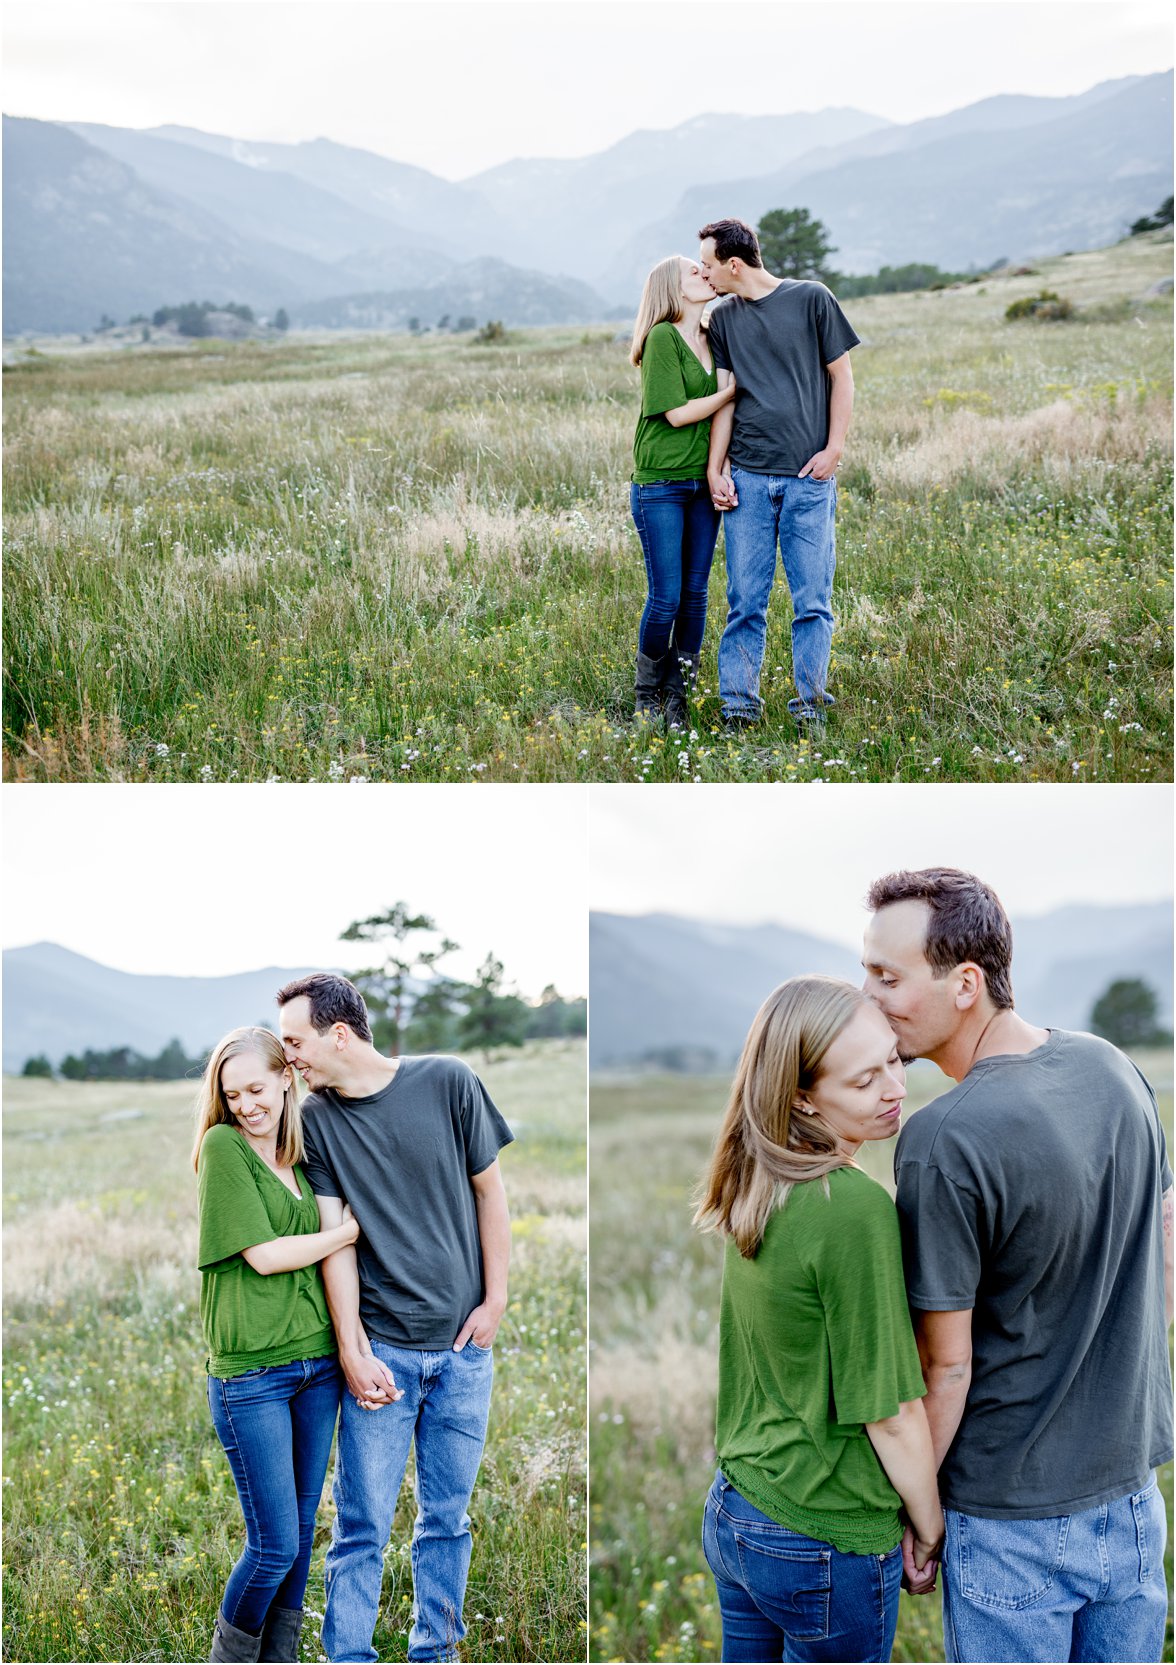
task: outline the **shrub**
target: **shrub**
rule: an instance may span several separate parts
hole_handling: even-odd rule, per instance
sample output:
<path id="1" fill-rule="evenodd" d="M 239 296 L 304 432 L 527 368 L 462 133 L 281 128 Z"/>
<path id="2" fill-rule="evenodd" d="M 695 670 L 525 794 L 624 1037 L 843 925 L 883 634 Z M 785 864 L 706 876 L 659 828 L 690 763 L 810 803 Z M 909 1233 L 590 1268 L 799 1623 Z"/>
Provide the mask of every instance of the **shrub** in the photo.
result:
<path id="1" fill-rule="evenodd" d="M 500 320 L 489 320 L 477 334 L 475 339 L 481 344 L 503 344 L 509 339 L 505 324 Z"/>
<path id="2" fill-rule="evenodd" d="M 1074 312 L 1073 302 L 1053 292 L 1043 289 L 1037 296 L 1025 297 L 1010 304 L 1005 313 L 1006 322 L 1027 319 L 1035 321 L 1050 321 L 1070 318 Z"/>

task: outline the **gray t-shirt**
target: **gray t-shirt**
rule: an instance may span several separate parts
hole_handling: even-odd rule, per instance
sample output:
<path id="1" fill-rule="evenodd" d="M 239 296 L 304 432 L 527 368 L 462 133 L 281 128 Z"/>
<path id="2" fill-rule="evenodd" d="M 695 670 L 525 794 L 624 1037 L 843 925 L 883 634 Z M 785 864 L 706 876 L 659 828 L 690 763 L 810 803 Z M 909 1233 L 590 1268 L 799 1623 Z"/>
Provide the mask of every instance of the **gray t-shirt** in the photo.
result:
<path id="1" fill-rule="evenodd" d="M 1051 1030 L 1045 1044 L 1029 1054 L 993 1056 L 976 1063 L 962 1082 L 913 1116 L 900 1136 L 894 1161 L 909 1303 L 916 1310 L 972 1311 L 972 1376 L 962 1423 L 939 1474 L 943 1503 L 965 1513 L 992 1518 L 1044 1518 L 1082 1510 L 1142 1488 L 1151 1469 L 1172 1456 L 1172 1395 L 1165 1320 L 1161 1197 L 1173 1182 L 1155 1096 L 1136 1066 L 1111 1044 L 1090 1035 Z"/>
<path id="2" fill-rule="evenodd" d="M 709 316 L 708 333 L 716 366 L 733 372 L 737 385 L 730 452 L 731 463 L 753 472 L 793 476 L 829 441 L 829 378 L 826 366 L 860 342 L 836 299 L 824 285 L 816 281 L 784 279 L 772 292 L 758 301 L 730 295 L 716 305 Z"/>
<path id="3" fill-rule="evenodd" d="M 308 1095 L 302 1109 L 306 1152 L 303 1166 L 314 1194 L 341 1198 L 352 1206 L 363 1232 L 357 1244 L 361 1320 L 368 1334 L 392 1345 L 431 1350 L 450 1348 L 468 1314 L 484 1299 L 483 1270 L 475 1201 L 470 1178 L 488 1168 L 513 1135 L 473 1071 L 459 1059 L 445 1056 L 403 1057 L 391 1082 L 379 1094 L 349 1099 L 330 1089 Z"/>

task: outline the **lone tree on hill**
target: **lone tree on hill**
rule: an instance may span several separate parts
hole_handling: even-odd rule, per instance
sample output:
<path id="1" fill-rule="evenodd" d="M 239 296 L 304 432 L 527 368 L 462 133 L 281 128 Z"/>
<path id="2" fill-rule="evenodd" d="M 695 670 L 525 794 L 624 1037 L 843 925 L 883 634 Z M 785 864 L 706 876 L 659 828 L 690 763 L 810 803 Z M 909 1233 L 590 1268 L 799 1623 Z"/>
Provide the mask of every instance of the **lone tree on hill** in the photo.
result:
<path id="1" fill-rule="evenodd" d="M 354 978 L 372 1012 L 375 1044 L 388 1047 L 396 1057 L 401 1050 L 414 973 L 431 976 L 438 961 L 460 945 L 441 934 L 431 916 L 411 913 L 407 904 L 400 901 L 380 915 L 352 923 L 341 935 L 341 941 L 391 942 L 382 966 L 356 973 Z M 422 936 L 440 938 L 436 946 L 416 947 L 408 939 Z"/>
<path id="2" fill-rule="evenodd" d="M 777 209 L 766 212 L 758 224 L 757 230 L 764 266 L 772 275 L 795 279 L 815 279 L 832 286 L 838 276 L 826 264 L 828 255 L 836 251 L 829 241 L 828 233 L 822 222 L 811 217 L 807 208 Z"/>
<path id="3" fill-rule="evenodd" d="M 1156 1019 L 1157 1009 L 1156 995 L 1149 985 L 1140 979 L 1120 979 L 1111 983 L 1092 1008 L 1090 1022 L 1092 1031 L 1127 1051 L 1134 1047 L 1170 1044 L 1172 1036 L 1158 1027 Z"/>

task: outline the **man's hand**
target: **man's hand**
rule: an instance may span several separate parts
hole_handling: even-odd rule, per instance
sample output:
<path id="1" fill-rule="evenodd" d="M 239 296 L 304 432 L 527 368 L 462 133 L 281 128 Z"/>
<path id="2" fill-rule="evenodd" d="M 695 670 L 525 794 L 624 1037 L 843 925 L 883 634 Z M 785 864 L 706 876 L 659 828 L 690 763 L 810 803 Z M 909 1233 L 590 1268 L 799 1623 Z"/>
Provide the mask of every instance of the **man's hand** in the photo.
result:
<path id="1" fill-rule="evenodd" d="M 909 1522 L 904 1529 L 902 1541 L 903 1576 L 902 1587 L 914 1595 L 932 1593 L 936 1586 L 940 1545 L 927 1544 L 917 1538 Z"/>
<path id="2" fill-rule="evenodd" d="M 738 507 L 738 497 L 728 464 L 724 464 L 721 470 L 708 470 L 708 483 L 714 507 L 721 511 Z"/>
<path id="3" fill-rule="evenodd" d="M 835 473 L 841 459 L 842 451 L 831 448 L 825 448 L 814 455 L 799 472 L 798 478 L 810 477 L 822 481 L 831 478 Z"/>
<path id="4" fill-rule="evenodd" d="M 503 1315 L 504 1308 L 484 1301 L 470 1313 L 453 1344 L 453 1351 L 461 1351 L 471 1338 L 478 1347 L 487 1349 L 492 1346 Z"/>
<path id="5" fill-rule="evenodd" d="M 371 1352 L 344 1352 L 339 1355 L 349 1390 L 363 1409 L 377 1409 L 403 1398 L 403 1391 L 397 1388 L 392 1371 Z"/>

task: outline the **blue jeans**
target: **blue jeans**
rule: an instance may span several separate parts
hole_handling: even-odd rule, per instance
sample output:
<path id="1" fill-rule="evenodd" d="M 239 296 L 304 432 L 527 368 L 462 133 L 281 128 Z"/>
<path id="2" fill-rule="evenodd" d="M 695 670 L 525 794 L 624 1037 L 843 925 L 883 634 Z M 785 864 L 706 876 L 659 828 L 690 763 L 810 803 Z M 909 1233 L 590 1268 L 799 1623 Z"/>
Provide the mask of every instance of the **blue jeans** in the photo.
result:
<path id="1" fill-rule="evenodd" d="M 462 1614 L 471 1547 L 468 1505 L 484 1447 L 493 1374 L 493 1354 L 468 1341 L 462 1351 L 428 1351 L 391 1346 L 372 1338 L 372 1352 L 390 1367 L 404 1398 L 375 1410 L 363 1410 L 349 1392 L 343 1393 L 334 1494 L 337 1514 L 326 1560 L 326 1602 L 322 1644 L 330 1661 L 369 1662 L 379 1658 L 372 1644 L 381 1590 L 384 1548 L 388 1541 L 410 1447 L 415 1445 L 417 1514 L 411 1544 L 414 1603 L 408 1650 L 409 1660 L 455 1660 L 465 1629 Z"/>
<path id="2" fill-rule="evenodd" d="M 289 1609 L 301 1609 L 311 1556 L 316 1512 L 320 1501 L 339 1405 L 341 1376 L 336 1359 L 332 1356 L 255 1369 L 230 1378 L 208 1377 L 207 1390 L 212 1420 L 230 1464 L 246 1526 L 246 1546 L 229 1577 L 221 1604 L 225 1619 L 240 1630 L 260 1636 L 271 1605 Z"/>
<path id="3" fill-rule="evenodd" d="M 644 555 L 649 590 L 639 629 L 638 651 L 656 660 L 664 656 L 672 642 L 679 654 L 695 660 L 701 650 L 706 622 L 708 580 L 719 527 L 719 513 L 714 509 L 706 479 L 631 484 L 631 510 Z"/>
<path id="4" fill-rule="evenodd" d="M 722 1622 L 722 1658 L 723 1662 L 810 1661 L 889 1661 L 897 1622 L 902 1571 L 901 1545 L 884 1554 L 848 1554 L 777 1524 L 744 1498 L 719 1472 L 707 1497 L 703 1526 L 703 1550 L 716 1582 Z"/>
<path id="5" fill-rule="evenodd" d="M 945 1649 L 948 1661 L 1102 1661 L 1159 1661 L 1164 1643 L 1167 1607 L 1164 1559 L 1166 1524 L 1164 1504 L 1153 1476 L 1145 1490 L 1069 1516 L 1027 1520 L 993 1520 L 945 1510 L 947 1528 L 942 1569 Z"/>
<path id="6" fill-rule="evenodd" d="M 836 555 L 835 544 L 836 481 L 753 473 L 735 466 L 731 471 L 739 500 L 737 508 L 725 512 L 728 615 L 717 658 L 724 715 L 759 716 L 759 681 L 765 648 L 768 604 L 776 573 L 777 544 L 791 595 L 793 672 L 798 696 L 788 707 L 795 715 L 810 716 L 832 701 L 826 689 L 834 621 L 831 607 Z"/>

